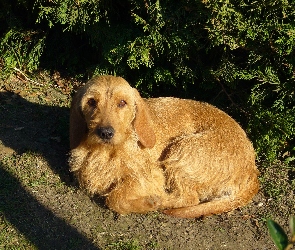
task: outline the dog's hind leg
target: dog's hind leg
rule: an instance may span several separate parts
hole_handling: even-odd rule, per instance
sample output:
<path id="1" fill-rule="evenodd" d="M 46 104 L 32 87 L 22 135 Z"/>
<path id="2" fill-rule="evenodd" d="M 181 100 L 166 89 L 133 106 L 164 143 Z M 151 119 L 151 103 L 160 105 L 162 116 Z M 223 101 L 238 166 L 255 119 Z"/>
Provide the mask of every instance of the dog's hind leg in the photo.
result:
<path id="1" fill-rule="evenodd" d="M 254 151 L 250 143 L 243 137 L 236 136 L 236 140 L 233 143 L 228 139 L 212 132 L 206 133 L 194 134 L 176 139 L 168 148 L 167 153 L 162 161 L 165 170 L 166 184 L 166 188 L 169 194 L 169 198 L 163 204 L 163 209 L 165 213 L 173 216 L 187 218 L 196 218 L 205 215 L 217 214 L 235 209 L 248 203 L 258 190 L 257 171 L 255 165 L 255 156 Z"/>

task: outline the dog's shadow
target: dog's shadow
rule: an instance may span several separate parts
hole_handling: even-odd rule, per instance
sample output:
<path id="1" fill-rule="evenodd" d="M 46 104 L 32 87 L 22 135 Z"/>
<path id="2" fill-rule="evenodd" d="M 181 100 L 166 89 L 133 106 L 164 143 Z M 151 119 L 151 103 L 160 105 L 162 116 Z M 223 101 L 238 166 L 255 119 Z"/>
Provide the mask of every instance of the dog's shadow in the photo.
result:
<path id="1" fill-rule="evenodd" d="M 54 172 L 60 176 L 61 180 L 71 187 L 76 184 L 69 172 L 67 161 L 69 148 L 68 138 L 69 108 L 32 103 L 13 93 L 7 92 L 0 92 L 0 160 L 3 156 L 14 153 L 19 154 L 30 151 L 42 155 L 46 160 Z M 36 246 L 40 249 L 97 249 L 92 242 L 74 228 L 38 202 L 34 197 L 23 188 L 21 183 L 11 174 L 6 169 L 5 164 L 1 159 L 0 164 L 0 216 L 2 215 L 20 232 Z"/>

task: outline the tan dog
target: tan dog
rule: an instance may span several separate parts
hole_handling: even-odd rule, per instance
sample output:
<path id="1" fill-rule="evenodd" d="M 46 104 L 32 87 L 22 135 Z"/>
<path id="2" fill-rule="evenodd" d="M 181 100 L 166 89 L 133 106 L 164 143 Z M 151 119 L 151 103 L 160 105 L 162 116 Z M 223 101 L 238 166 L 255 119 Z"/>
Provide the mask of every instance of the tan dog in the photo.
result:
<path id="1" fill-rule="evenodd" d="M 142 99 L 136 89 L 132 88 L 123 78 L 111 76 L 100 76 L 92 79 L 76 93 L 72 103 L 70 121 L 70 144 L 71 148 L 70 167 L 77 177 L 81 186 L 93 194 L 106 195 L 106 204 L 113 210 L 121 214 L 135 212 L 142 213 L 155 210 L 162 210 L 167 214 L 174 216 L 188 218 L 221 213 L 235 209 L 248 203 L 257 192 L 259 187 L 257 178 L 258 172 L 255 165 L 255 155 L 252 145 L 239 125 L 230 117 L 220 110 L 208 104 L 190 100 L 171 98 Z"/>

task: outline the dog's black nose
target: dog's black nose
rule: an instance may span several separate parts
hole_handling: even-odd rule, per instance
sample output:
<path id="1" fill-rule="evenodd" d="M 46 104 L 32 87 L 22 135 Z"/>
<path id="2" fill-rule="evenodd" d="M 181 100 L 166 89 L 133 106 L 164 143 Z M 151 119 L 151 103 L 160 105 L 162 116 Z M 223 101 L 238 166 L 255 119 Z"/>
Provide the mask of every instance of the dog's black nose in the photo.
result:
<path id="1" fill-rule="evenodd" d="M 100 138 L 104 140 L 109 140 L 113 137 L 115 132 L 113 128 L 109 126 L 110 127 L 100 127 L 97 129 L 97 133 Z"/>

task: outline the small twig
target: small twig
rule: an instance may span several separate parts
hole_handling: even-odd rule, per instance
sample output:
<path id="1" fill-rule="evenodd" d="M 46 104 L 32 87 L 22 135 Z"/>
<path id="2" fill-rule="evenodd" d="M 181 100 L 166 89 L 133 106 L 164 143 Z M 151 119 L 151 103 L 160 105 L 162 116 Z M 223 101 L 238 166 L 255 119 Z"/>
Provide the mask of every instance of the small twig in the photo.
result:
<path id="1" fill-rule="evenodd" d="M 228 98 L 232 103 L 232 105 L 237 106 L 238 106 L 232 99 L 231 97 L 227 92 L 225 88 L 218 78 L 216 79 L 217 81 L 220 85 L 224 93 L 226 94 Z"/>
<path id="2" fill-rule="evenodd" d="M 219 96 L 223 91 L 222 89 L 220 92 L 219 90 L 219 92 L 212 100 L 213 103 Z"/>
<path id="3" fill-rule="evenodd" d="M 247 114 L 249 113 L 244 110 L 234 102 L 230 95 L 229 93 L 228 95 L 228 93 L 223 85 L 218 78 L 216 79 L 217 81 L 220 85 L 222 89 L 222 90 L 226 95 L 231 102 L 233 106 L 237 107 L 237 108 L 247 115 L 249 115 Z M 219 92 L 218 96 L 220 94 Z"/>
<path id="4" fill-rule="evenodd" d="M 148 12 L 149 5 L 147 1 L 148 0 L 144 0 L 144 5 L 147 11 L 148 14 Z"/>
<path id="5" fill-rule="evenodd" d="M 25 79 L 25 80 L 38 85 L 41 86 L 42 86 L 44 85 L 40 83 L 30 79 L 30 78 L 26 76 L 26 74 L 19 69 L 15 67 L 13 69 L 22 75 Z"/>
<path id="6" fill-rule="evenodd" d="M 289 243 L 286 247 L 285 250 L 291 250 L 293 246 L 293 243 Z"/>

